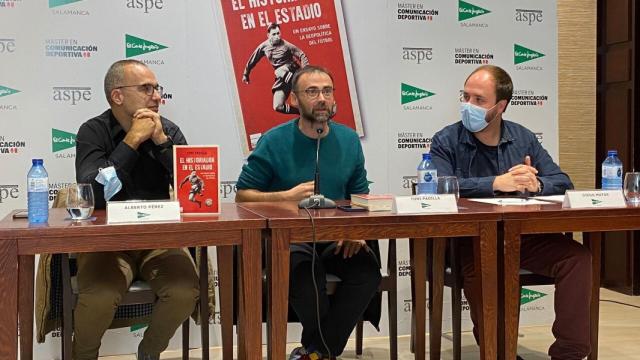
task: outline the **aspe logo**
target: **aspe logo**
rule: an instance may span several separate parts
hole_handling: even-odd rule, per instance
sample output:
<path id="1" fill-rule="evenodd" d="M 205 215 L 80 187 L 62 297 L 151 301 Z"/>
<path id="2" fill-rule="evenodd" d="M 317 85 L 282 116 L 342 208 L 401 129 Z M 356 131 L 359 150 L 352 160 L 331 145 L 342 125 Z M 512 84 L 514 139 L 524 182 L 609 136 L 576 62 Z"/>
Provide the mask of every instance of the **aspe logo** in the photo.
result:
<path id="1" fill-rule="evenodd" d="M 134 36 L 125 33 L 125 40 L 126 58 L 132 57 L 157 51 L 162 50 L 167 48 L 167 46 Z"/>
<path id="2" fill-rule="evenodd" d="M 221 181 L 220 184 L 220 190 L 219 192 L 222 197 L 222 199 L 227 199 L 231 196 L 235 197 L 235 195 L 237 191 L 237 189 L 236 185 L 237 181 L 233 180 L 235 181 Z"/>
<path id="3" fill-rule="evenodd" d="M 402 47 L 402 59 L 406 61 L 410 61 L 415 63 L 420 64 L 433 60 L 433 48 L 429 47 Z"/>
<path id="4" fill-rule="evenodd" d="M 434 16 L 439 16 L 439 10 L 435 9 L 426 9 L 422 3 L 413 3 L 405 2 L 403 3 L 398 3 L 397 8 L 397 19 L 405 21 L 432 21 Z"/>
<path id="5" fill-rule="evenodd" d="M 518 22 L 527 23 L 530 27 L 534 23 L 543 23 L 543 12 L 544 11 L 540 10 L 515 9 L 515 21 Z"/>
<path id="6" fill-rule="evenodd" d="M 16 40 L 7 38 L 5 39 L 0 39 L 0 54 L 10 54 L 15 52 L 16 46 Z"/>
<path id="7" fill-rule="evenodd" d="M 482 51 L 478 48 L 455 48 L 453 63 L 457 65 L 483 65 L 490 64 L 494 58 L 494 54 L 486 51 Z"/>
<path id="8" fill-rule="evenodd" d="M 401 82 L 401 104 L 403 105 L 409 103 L 429 97 L 430 97 L 436 94 L 426 90 L 410 85 Z"/>
<path id="9" fill-rule="evenodd" d="M 64 58 L 82 58 L 87 59 L 89 58 L 98 51 L 98 45 L 87 43 L 82 43 L 76 39 L 45 39 L 45 56 L 49 57 Z"/>
<path id="10" fill-rule="evenodd" d="M 162 10 L 164 7 L 164 0 L 126 0 L 126 7 L 130 9 L 139 9 L 143 10 L 145 14 L 149 14 L 149 10 Z"/>
<path id="11" fill-rule="evenodd" d="M 458 2 L 458 21 L 463 21 L 483 15 L 491 13 L 491 11 L 473 4 L 460 0 Z"/>
<path id="12" fill-rule="evenodd" d="M 92 95 L 92 91 L 91 87 L 53 87 L 53 101 L 71 103 L 72 106 L 74 106 L 81 102 L 86 101 L 86 102 L 91 101 Z"/>
<path id="13" fill-rule="evenodd" d="M 522 288 L 521 293 L 521 298 L 520 305 L 522 306 L 529 303 L 537 300 L 546 296 L 547 296 L 547 294 L 540 292 L 532 290 L 526 288 Z"/>
<path id="14" fill-rule="evenodd" d="M 13 139 L 7 140 L 4 136 L 0 135 L 0 154 L 17 154 L 21 148 L 26 148 L 26 142 L 23 140 L 17 140 Z"/>
<path id="15" fill-rule="evenodd" d="M 1 204 L 7 200 L 16 199 L 19 197 L 19 186 L 17 185 L 0 185 L 0 204 Z"/>
<path id="16" fill-rule="evenodd" d="M 545 56 L 545 54 L 539 52 L 534 50 L 530 49 L 518 44 L 514 44 L 514 64 L 519 64 L 537 59 Z"/>
<path id="17" fill-rule="evenodd" d="M 514 90 L 513 95 L 509 104 L 513 106 L 532 107 L 543 107 L 548 100 L 548 95 L 536 93 L 532 90 Z"/>
<path id="18" fill-rule="evenodd" d="M 52 152 L 55 154 L 56 158 L 75 158 L 75 153 L 58 153 L 71 148 L 75 148 L 76 142 L 76 134 L 53 128 L 52 129 Z"/>

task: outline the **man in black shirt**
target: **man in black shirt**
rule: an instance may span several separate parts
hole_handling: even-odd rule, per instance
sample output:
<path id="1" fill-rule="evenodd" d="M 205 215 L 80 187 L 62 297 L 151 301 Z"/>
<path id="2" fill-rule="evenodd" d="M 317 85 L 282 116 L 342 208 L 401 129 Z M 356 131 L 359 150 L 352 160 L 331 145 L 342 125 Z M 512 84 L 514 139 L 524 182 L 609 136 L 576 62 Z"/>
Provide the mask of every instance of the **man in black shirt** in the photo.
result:
<path id="1" fill-rule="evenodd" d="M 76 141 L 76 176 L 78 183 L 92 183 L 95 195 L 96 208 L 104 208 L 106 200 L 122 200 L 137 199 L 152 200 L 169 198 L 169 187 L 173 182 L 173 144 L 186 144 L 185 138 L 176 125 L 158 114 L 162 91 L 153 72 L 144 64 L 135 60 L 123 60 L 112 64 L 105 77 L 104 87 L 110 109 L 83 124 L 79 130 Z M 138 359 L 153 360 L 165 349 L 178 326 L 193 312 L 199 294 L 197 273 L 189 254 L 183 249 L 157 249 L 151 250 L 92 253 L 81 253 L 77 255 L 79 293 L 74 315 L 73 359 L 97 359 L 102 336 L 111 324 L 119 302 L 133 280 L 139 278 L 149 283 L 159 299 L 154 306 L 149 325 L 138 348 Z"/>

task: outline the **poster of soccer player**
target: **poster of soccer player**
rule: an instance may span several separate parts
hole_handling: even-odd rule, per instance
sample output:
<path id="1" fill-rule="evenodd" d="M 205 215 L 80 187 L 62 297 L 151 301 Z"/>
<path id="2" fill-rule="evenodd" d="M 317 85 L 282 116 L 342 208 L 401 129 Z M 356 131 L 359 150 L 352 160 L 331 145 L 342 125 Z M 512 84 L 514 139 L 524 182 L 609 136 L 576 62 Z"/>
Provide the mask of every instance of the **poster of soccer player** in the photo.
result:
<path id="1" fill-rule="evenodd" d="M 271 128 L 298 116 L 299 111 L 290 101 L 293 74 L 300 68 L 310 64 L 326 67 L 333 74 L 337 112 L 334 120 L 350 127 L 363 137 L 363 131 L 344 22 L 340 0 L 308 0 L 286 1 L 262 0 L 215 0 L 227 42 L 232 88 L 236 90 L 236 116 L 245 155 L 253 149 L 261 135 Z"/>

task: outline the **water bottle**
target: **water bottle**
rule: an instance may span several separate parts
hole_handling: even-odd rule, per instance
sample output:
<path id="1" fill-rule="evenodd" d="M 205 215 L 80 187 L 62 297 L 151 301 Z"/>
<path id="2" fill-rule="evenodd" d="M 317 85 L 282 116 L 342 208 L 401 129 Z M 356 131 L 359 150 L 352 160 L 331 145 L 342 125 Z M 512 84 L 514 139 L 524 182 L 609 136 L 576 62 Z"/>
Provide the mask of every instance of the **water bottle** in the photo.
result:
<path id="1" fill-rule="evenodd" d="M 432 161 L 430 153 L 424 153 L 421 161 L 417 169 L 418 177 L 417 190 L 417 194 L 437 194 L 437 170 L 435 166 Z"/>
<path id="2" fill-rule="evenodd" d="M 43 159 L 32 159 L 32 166 L 28 174 L 27 182 L 28 196 L 28 219 L 29 223 L 46 223 L 48 220 L 48 175 L 43 165 Z"/>
<path id="3" fill-rule="evenodd" d="M 617 150 L 609 150 L 607 157 L 602 164 L 602 190 L 622 190 L 622 185 L 623 167 L 621 162 L 617 155 Z"/>

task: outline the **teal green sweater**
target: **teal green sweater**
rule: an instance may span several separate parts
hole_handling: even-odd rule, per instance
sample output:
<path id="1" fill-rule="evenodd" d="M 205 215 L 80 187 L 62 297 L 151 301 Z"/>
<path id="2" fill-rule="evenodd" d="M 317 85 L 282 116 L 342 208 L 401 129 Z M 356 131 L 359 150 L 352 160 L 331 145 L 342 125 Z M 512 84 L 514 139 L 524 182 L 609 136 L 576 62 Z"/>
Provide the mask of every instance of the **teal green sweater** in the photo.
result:
<path id="1" fill-rule="evenodd" d="M 271 129 L 261 137 L 247 162 L 243 167 L 237 183 L 237 190 L 252 189 L 264 192 L 272 192 L 288 190 L 300 184 L 314 179 L 316 146 L 316 140 L 308 137 L 301 132 L 298 127 L 298 118 Z M 335 200 L 344 199 L 350 199 L 351 194 L 369 193 L 364 157 L 358 136 L 353 130 L 341 124 L 330 122 L 328 135 L 321 139 L 319 160 L 320 172 L 320 191 L 324 196 Z"/>

